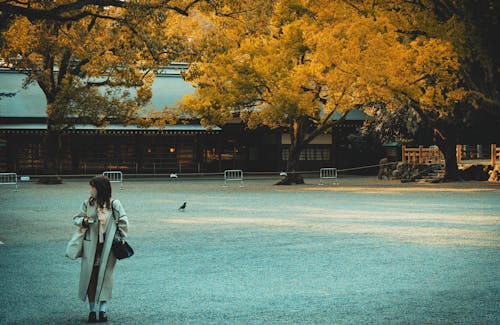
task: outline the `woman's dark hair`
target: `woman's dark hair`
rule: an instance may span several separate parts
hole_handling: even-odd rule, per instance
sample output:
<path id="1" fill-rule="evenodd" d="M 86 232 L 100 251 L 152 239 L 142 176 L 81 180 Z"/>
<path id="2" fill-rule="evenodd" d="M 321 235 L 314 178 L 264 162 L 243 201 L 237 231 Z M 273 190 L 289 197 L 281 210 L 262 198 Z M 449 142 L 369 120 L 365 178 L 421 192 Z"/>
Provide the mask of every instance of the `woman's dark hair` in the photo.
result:
<path id="1" fill-rule="evenodd" d="M 103 208 L 105 205 L 109 210 L 111 207 L 110 200 L 112 191 L 110 182 L 108 177 L 101 175 L 99 175 L 92 178 L 89 182 L 90 185 L 96 188 L 97 192 L 97 197 L 95 198 L 91 196 L 89 200 L 90 205 L 93 205 L 96 200 L 98 207 Z"/>

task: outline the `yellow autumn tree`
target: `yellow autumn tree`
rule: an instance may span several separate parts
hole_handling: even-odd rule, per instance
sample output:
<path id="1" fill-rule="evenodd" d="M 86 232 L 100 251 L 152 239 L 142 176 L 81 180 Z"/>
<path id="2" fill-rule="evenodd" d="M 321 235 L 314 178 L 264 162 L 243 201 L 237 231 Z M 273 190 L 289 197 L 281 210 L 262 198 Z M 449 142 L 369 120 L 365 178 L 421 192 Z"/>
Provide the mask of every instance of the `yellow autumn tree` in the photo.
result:
<path id="1" fill-rule="evenodd" d="M 251 128 L 263 126 L 288 128 L 291 136 L 291 143 L 287 169 L 288 175 L 281 184 L 303 183 L 302 177 L 297 174 L 300 153 L 309 142 L 319 135 L 329 131 L 336 122 L 333 117 L 336 112 L 343 117 L 352 109 L 374 100 L 369 90 L 370 82 L 361 71 L 367 63 L 374 62 L 378 53 L 370 48 L 383 30 L 384 24 L 363 15 L 343 1 L 328 1 L 280 0 L 272 3 L 270 9 L 258 11 L 266 7 L 265 2 L 256 5 L 257 11 L 251 17 L 241 16 L 235 20 L 213 17 L 202 31 L 209 44 L 223 44 L 223 50 L 205 48 L 201 51 L 210 55 L 201 55 L 192 64 L 186 77 L 196 88 L 195 94 L 184 97 L 180 105 L 183 114 L 200 118 L 203 124 L 221 125 L 231 120 L 236 114 Z"/>
<path id="2" fill-rule="evenodd" d="M 395 38 L 379 46 L 380 56 L 385 58 L 376 65 L 366 67 L 365 74 L 376 84 L 371 90 L 394 110 L 408 108 L 414 110 L 425 124 L 434 130 L 435 141 L 444 155 L 446 163 L 445 179 L 453 180 L 458 177 L 456 149 L 460 134 L 467 127 L 479 116 L 493 112 L 492 117 L 499 115 L 498 75 L 495 71 L 494 57 L 487 49 L 484 37 L 487 32 L 488 19 L 491 25 L 495 18 L 488 18 L 489 6 L 484 9 L 478 8 L 475 4 L 462 1 L 403 1 L 395 0 L 369 5 L 364 1 L 353 0 L 349 3 L 360 12 L 376 20 L 387 19 L 387 29 L 391 29 L 396 33 L 388 34 Z M 475 133 L 488 133 L 484 128 Z"/>
<path id="3" fill-rule="evenodd" d="M 0 10 L 15 14 L 1 36 L 0 55 L 9 67 L 27 74 L 26 84 L 35 83 L 43 90 L 47 103 L 46 170 L 47 174 L 57 174 L 61 150 L 61 135 L 76 123 L 92 123 L 99 126 L 112 122 L 131 123 L 144 123 L 148 119 L 138 119 L 138 112 L 150 99 L 155 69 L 181 57 L 187 42 L 178 26 L 178 21 L 182 15 L 186 15 L 188 8 L 200 1 L 135 1 L 131 2 L 115 1 L 33 1 L 28 4 L 16 1 L 2 1 Z M 44 179 L 57 183 L 62 180 L 58 177 Z"/>
<path id="4" fill-rule="evenodd" d="M 192 65 L 187 78 L 197 88 L 194 95 L 186 96 L 181 104 L 183 112 L 199 118 L 206 124 L 224 124 L 237 115 L 250 126 L 289 127 L 292 141 L 287 169 L 292 173 L 297 170 L 298 157 L 303 147 L 317 135 L 327 130 L 335 123 L 330 117 L 337 111 L 344 114 L 350 109 L 373 102 L 383 102 L 392 111 L 409 108 L 415 111 L 423 123 L 435 130 L 435 139 L 446 159 L 446 179 L 455 179 L 458 173 L 455 151 L 458 134 L 482 110 L 498 111 L 498 76 L 492 56 L 485 50 L 481 20 L 488 18 L 471 3 L 452 0 L 439 1 L 425 0 L 417 1 L 311 0 L 283 0 L 271 2 L 255 2 L 255 15 L 242 15 L 232 20 L 210 16 L 201 30 L 204 47 Z M 294 176 L 286 182 L 302 181 Z"/>

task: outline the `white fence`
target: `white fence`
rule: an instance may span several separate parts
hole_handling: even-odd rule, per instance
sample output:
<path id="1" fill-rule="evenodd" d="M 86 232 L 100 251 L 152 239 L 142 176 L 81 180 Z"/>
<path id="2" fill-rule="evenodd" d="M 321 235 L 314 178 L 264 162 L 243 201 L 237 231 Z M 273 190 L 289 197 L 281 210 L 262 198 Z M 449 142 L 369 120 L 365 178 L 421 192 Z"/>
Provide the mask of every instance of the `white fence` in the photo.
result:
<path id="1" fill-rule="evenodd" d="M 16 189 L 16 191 L 18 191 L 17 174 L 15 173 L 0 173 L 0 185 L 15 185 Z"/>
<path id="2" fill-rule="evenodd" d="M 324 180 L 333 180 L 333 183 L 337 185 L 338 185 L 337 179 L 338 179 L 337 173 L 337 169 L 335 168 L 321 168 L 320 171 L 320 181 L 319 185 L 324 185 Z"/>
<path id="3" fill-rule="evenodd" d="M 105 171 L 104 170 L 103 175 L 108 177 L 111 183 L 120 183 L 120 189 L 123 189 L 123 175 L 121 171 Z"/>
<path id="4" fill-rule="evenodd" d="M 240 187 L 243 187 L 243 171 L 241 170 L 225 170 L 224 173 L 224 186 L 227 186 L 227 183 L 230 181 L 240 181 Z"/>

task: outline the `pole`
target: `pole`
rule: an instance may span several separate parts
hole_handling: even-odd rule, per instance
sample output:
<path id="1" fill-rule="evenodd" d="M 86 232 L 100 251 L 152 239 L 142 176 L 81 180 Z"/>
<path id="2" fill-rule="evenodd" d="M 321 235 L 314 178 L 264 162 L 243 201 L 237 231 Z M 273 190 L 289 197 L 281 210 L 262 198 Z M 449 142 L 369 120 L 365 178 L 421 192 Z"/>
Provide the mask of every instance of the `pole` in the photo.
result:
<path id="1" fill-rule="evenodd" d="M 492 144 L 491 147 L 491 163 L 494 168 L 496 165 L 496 144 Z"/>

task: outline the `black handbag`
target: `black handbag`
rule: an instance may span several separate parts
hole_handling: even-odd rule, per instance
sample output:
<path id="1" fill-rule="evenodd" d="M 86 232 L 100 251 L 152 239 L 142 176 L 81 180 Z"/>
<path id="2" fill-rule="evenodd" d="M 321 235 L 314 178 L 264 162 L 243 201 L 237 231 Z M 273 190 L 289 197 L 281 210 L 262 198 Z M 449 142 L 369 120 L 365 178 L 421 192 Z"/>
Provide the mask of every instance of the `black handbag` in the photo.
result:
<path id="1" fill-rule="evenodd" d="M 132 248 L 125 240 L 121 239 L 122 240 L 114 240 L 112 244 L 112 249 L 114 256 L 118 259 L 122 259 L 130 257 L 134 254 L 134 252 Z"/>
<path id="2" fill-rule="evenodd" d="M 121 238 L 119 239 L 114 238 L 113 241 L 112 246 L 111 248 L 114 255 L 117 259 L 121 259 L 128 258 L 134 255 L 134 251 L 130 245 L 124 240 L 120 232 L 119 233 L 118 224 L 117 227 L 115 234 L 117 231 L 118 233 Z M 117 219 L 115 217 L 114 212 L 115 210 L 112 203 L 112 212 L 113 218 L 116 222 Z"/>

